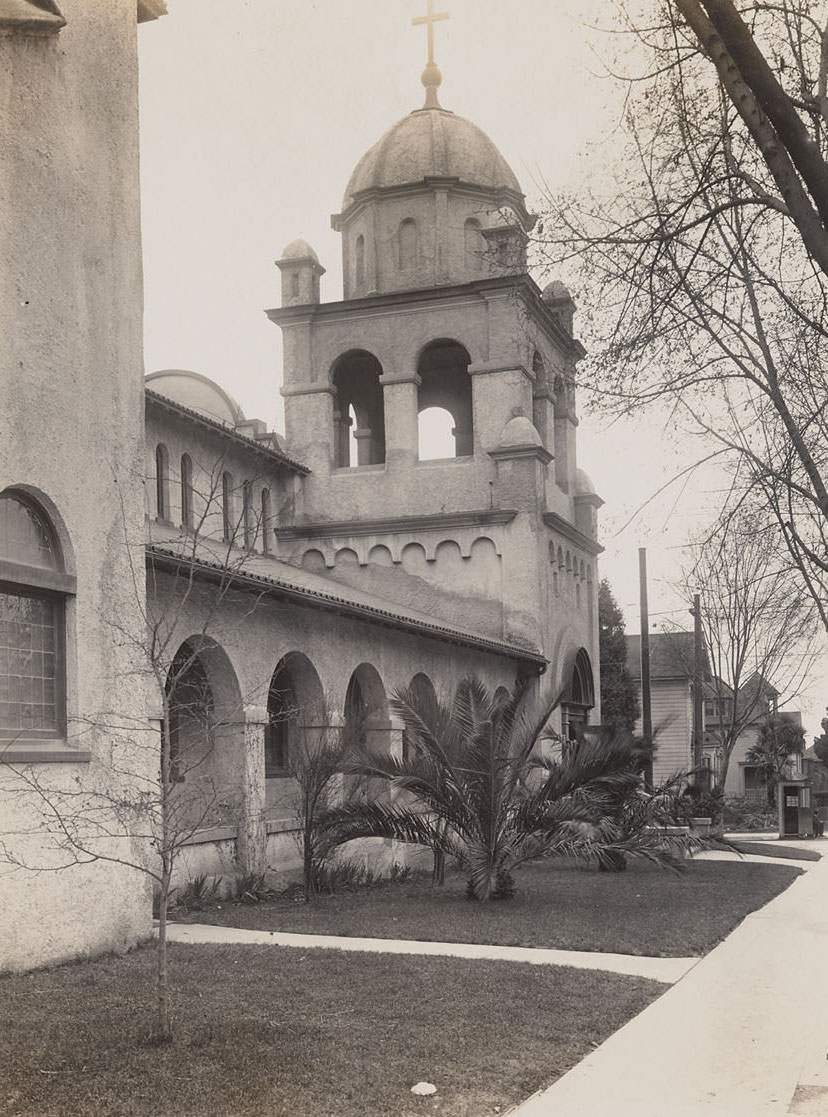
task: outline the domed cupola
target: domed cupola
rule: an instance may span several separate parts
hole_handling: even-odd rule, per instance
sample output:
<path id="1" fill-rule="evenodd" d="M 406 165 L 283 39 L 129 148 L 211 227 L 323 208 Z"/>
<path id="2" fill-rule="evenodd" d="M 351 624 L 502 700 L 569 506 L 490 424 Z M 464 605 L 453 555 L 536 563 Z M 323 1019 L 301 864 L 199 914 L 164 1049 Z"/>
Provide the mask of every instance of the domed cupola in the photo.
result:
<path id="1" fill-rule="evenodd" d="M 528 214 L 517 178 L 491 139 L 475 124 L 441 107 L 436 93 L 442 79 L 434 60 L 430 33 L 428 64 L 421 77 L 426 90 L 425 105 L 397 122 L 359 160 L 346 187 L 341 213 L 332 216 L 332 227 L 342 233 L 344 294 L 346 298 L 395 291 L 463 283 L 493 275 L 522 273 L 526 270 L 525 239 L 535 220 Z"/>

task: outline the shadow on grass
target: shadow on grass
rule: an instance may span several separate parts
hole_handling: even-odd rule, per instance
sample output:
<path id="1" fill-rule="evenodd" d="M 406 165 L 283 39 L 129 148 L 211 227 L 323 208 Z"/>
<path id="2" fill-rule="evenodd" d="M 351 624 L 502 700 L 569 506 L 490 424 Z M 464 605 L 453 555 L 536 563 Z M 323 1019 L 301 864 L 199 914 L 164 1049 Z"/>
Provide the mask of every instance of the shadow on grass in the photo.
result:
<path id="1" fill-rule="evenodd" d="M 518 874 L 518 892 L 511 900 L 482 903 L 466 901 L 464 878 L 453 874 L 443 888 L 432 888 L 426 875 L 360 892 L 321 896 L 308 905 L 285 897 L 255 906 L 224 904 L 219 908 L 179 916 L 179 921 L 277 931 L 433 941 L 478 943 L 678 957 L 706 954 L 743 919 L 789 886 L 802 870 L 791 866 L 715 861 L 693 861 L 678 875 L 641 862 L 632 863 L 625 873 L 602 873 L 582 867 L 549 862 L 526 865 Z"/>
<path id="2" fill-rule="evenodd" d="M 80 963 L 0 980 L 0 1016 L 15 1023 L 0 1034 L 0 1112 L 30 1117 L 99 1117 L 103 1114 L 136 1117 L 220 1114 L 224 1117 L 346 1117 L 438 1113 L 445 1117 L 475 1117 L 507 1108 L 558 1077 L 664 990 L 659 983 L 604 973 L 496 962 L 349 954 L 272 947 L 180 946 L 170 946 L 175 1036 L 164 1048 L 148 1044 L 146 1037 L 152 1010 L 152 951 L 145 948 L 125 957 Z M 414 1098 L 409 1088 L 421 1079 L 435 1083 L 439 1092 L 432 1099 Z"/>

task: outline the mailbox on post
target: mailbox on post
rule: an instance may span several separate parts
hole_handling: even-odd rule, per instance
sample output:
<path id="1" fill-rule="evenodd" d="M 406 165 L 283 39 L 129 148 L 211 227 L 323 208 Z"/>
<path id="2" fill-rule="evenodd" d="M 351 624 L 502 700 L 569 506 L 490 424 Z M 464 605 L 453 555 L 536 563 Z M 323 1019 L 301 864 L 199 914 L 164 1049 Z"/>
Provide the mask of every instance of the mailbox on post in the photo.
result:
<path id="1" fill-rule="evenodd" d="M 810 780 L 795 780 L 791 779 L 778 782 L 777 793 L 780 838 L 795 836 L 811 836 L 813 829 L 813 821 Z"/>

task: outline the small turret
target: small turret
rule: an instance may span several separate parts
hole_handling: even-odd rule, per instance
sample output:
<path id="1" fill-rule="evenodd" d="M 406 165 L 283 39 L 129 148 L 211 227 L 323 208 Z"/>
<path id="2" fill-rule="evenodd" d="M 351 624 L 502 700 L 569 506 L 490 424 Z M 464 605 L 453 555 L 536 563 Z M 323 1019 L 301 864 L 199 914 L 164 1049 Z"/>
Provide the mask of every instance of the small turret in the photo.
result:
<path id="1" fill-rule="evenodd" d="M 317 254 L 307 242 L 301 239 L 296 239 L 286 246 L 280 259 L 275 262 L 282 276 L 282 307 L 305 305 L 320 302 L 320 278 L 325 272 L 319 261 Z"/>
<path id="2" fill-rule="evenodd" d="M 559 280 L 553 280 L 543 289 L 542 296 L 543 302 L 547 305 L 569 336 L 573 335 L 575 303 L 568 288 Z"/>

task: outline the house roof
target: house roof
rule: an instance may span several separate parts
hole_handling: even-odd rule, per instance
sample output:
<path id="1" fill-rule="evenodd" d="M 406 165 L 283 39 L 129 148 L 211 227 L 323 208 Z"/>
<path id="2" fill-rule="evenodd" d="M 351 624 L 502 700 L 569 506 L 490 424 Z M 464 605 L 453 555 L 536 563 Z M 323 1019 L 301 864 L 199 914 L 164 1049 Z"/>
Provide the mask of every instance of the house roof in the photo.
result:
<path id="1" fill-rule="evenodd" d="M 242 434 L 220 421 L 212 418 L 150 389 L 145 387 L 146 402 L 163 410 L 174 413 L 199 426 L 219 434 L 224 438 L 248 450 L 263 456 L 273 462 L 300 474 L 305 475 L 309 473 L 309 469 L 277 448 L 270 442 L 259 441 Z"/>
<path id="2" fill-rule="evenodd" d="M 547 666 L 547 658 L 536 648 L 523 646 L 458 627 L 309 571 L 280 561 L 270 556 L 234 552 L 234 562 L 228 566 L 225 544 L 222 553 L 211 551 L 206 543 L 194 555 L 191 540 L 185 550 L 171 540 L 165 544 L 151 543 L 147 545 L 147 562 L 157 568 L 172 570 L 185 569 L 208 580 L 228 577 L 240 587 L 391 627 L 531 663 L 541 672 Z"/>
<path id="3" fill-rule="evenodd" d="M 650 662 L 650 680 L 685 679 L 692 679 L 694 671 L 694 633 L 683 632 L 657 633 L 651 634 L 649 640 Z M 625 636 L 627 649 L 627 666 L 633 679 L 640 681 L 641 677 L 640 659 L 641 655 L 641 639 L 639 635 Z M 709 676 L 709 665 L 706 650 L 703 650 L 703 671 L 705 676 Z"/>

